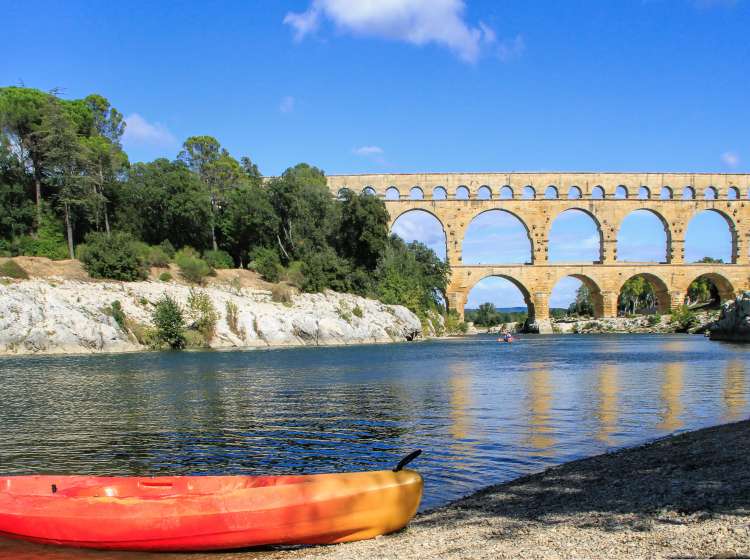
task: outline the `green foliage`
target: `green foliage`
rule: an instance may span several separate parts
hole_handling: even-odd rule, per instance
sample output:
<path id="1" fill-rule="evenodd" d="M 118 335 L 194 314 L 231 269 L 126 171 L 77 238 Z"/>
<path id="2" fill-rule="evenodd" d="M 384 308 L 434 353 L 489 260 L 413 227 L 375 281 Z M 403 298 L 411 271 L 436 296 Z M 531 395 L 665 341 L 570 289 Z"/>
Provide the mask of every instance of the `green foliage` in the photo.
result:
<path id="1" fill-rule="evenodd" d="M 447 334 L 466 334 L 468 327 L 467 323 L 461 320 L 459 314 L 454 310 L 449 310 L 444 317 L 444 329 Z"/>
<path id="2" fill-rule="evenodd" d="M 118 325 L 124 332 L 128 332 L 127 325 L 127 319 L 123 309 L 119 300 L 115 300 L 109 306 L 104 309 L 104 313 L 112 317 Z"/>
<path id="3" fill-rule="evenodd" d="M 41 215 L 41 220 L 37 229 L 37 233 L 36 237 L 28 235 L 17 238 L 13 243 L 13 253 L 26 256 L 46 257 L 55 260 L 60 260 L 67 259 L 69 256 L 62 225 L 58 219 L 47 209 Z"/>
<path id="4" fill-rule="evenodd" d="M 137 245 L 131 235 L 123 232 L 116 232 L 109 236 L 103 233 L 93 232 L 86 237 L 86 247 L 81 253 L 80 258 L 86 270 L 92 277 L 128 281 L 140 280 L 147 278 L 147 271 L 143 259 L 139 254 Z"/>
<path id="5" fill-rule="evenodd" d="M 359 318 L 363 318 L 363 312 L 362 308 L 358 305 L 356 305 L 352 310 L 353 315 Z"/>
<path id="6" fill-rule="evenodd" d="M 388 227 L 389 217 L 383 201 L 377 197 L 361 194 L 355 194 L 347 190 L 340 204 L 340 220 L 336 240 L 340 255 L 350 261 L 355 266 L 370 271 L 375 269 L 388 244 Z"/>
<path id="7" fill-rule="evenodd" d="M 250 255 L 255 253 L 259 248 L 277 247 L 276 236 L 279 230 L 279 219 L 271 202 L 270 191 L 257 185 L 249 184 L 230 191 L 225 195 L 223 210 L 220 219 L 220 228 L 224 241 L 224 245 L 239 263 L 247 263 L 250 259 Z"/>
<path id="8" fill-rule="evenodd" d="M 0 264 L 0 277 L 3 277 L 17 279 L 28 279 L 29 277 L 28 273 L 16 262 L 12 260 L 7 260 Z"/>
<path id="9" fill-rule="evenodd" d="M 185 329 L 185 321 L 181 306 L 173 299 L 165 293 L 156 304 L 152 314 L 152 319 L 155 329 L 155 341 L 160 345 L 165 345 L 173 349 L 181 349 L 186 346 Z"/>
<path id="10" fill-rule="evenodd" d="M 653 308 L 656 304 L 656 297 L 653 286 L 643 275 L 638 275 L 627 280 L 621 289 L 618 301 L 618 308 L 626 314 L 634 314 L 640 309 L 648 309 Z"/>
<path id="11" fill-rule="evenodd" d="M 159 245 L 157 246 L 152 246 L 148 248 L 147 257 L 148 264 L 153 267 L 162 268 L 168 268 L 170 261 L 170 257 L 166 251 Z"/>
<path id="12" fill-rule="evenodd" d="M 306 255 L 302 263 L 301 271 L 303 276 L 302 289 L 307 292 L 321 292 L 328 289 L 340 292 L 351 292 L 352 284 L 351 266 L 348 261 L 338 256 L 332 248 L 327 247 L 321 251 Z"/>
<path id="13" fill-rule="evenodd" d="M 288 306 L 292 305 L 292 293 L 288 286 L 282 284 L 278 284 L 272 287 L 272 294 L 271 298 L 273 302 L 282 303 Z"/>
<path id="14" fill-rule="evenodd" d="M 157 246 L 167 255 L 170 260 L 174 258 L 176 251 L 169 239 L 165 239 Z"/>
<path id="15" fill-rule="evenodd" d="M 171 273 L 167 271 L 163 272 L 159 275 L 159 280 L 165 282 L 170 282 L 173 278 Z"/>
<path id="16" fill-rule="evenodd" d="M 279 256 L 275 249 L 262 247 L 254 252 L 251 268 L 260 274 L 266 281 L 275 283 L 279 281 L 282 270 L 282 268 Z"/>
<path id="17" fill-rule="evenodd" d="M 301 289 L 304 283 L 304 276 L 302 270 L 304 264 L 300 261 L 295 261 L 290 263 L 283 273 L 283 279 L 290 284 L 300 289 Z"/>
<path id="18" fill-rule="evenodd" d="M 572 302 L 568 309 L 568 313 L 572 315 L 585 316 L 594 316 L 594 308 L 590 290 L 588 286 L 583 282 L 579 288 L 578 288 L 574 302 Z"/>
<path id="19" fill-rule="evenodd" d="M 679 308 L 672 311 L 671 322 L 678 331 L 686 331 L 697 324 L 697 319 L 695 313 L 688 306 L 684 305 Z"/>
<path id="20" fill-rule="evenodd" d="M 239 326 L 239 310 L 237 305 L 233 301 L 227 300 L 225 307 L 226 320 L 231 332 L 243 339 L 245 338 L 246 334 L 245 329 Z"/>
<path id="21" fill-rule="evenodd" d="M 194 283 L 199 284 L 212 272 L 211 268 L 205 261 L 200 258 L 195 250 L 189 247 L 185 247 L 175 254 L 175 261 L 180 270 L 180 274 L 188 281 Z"/>
<path id="22" fill-rule="evenodd" d="M 215 334 L 216 326 L 219 316 L 209 295 L 205 292 L 191 289 L 187 300 L 188 316 L 192 323 L 191 327 L 200 332 L 204 339 L 208 344 L 212 340 Z"/>
<path id="23" fill-rule="evenodd" d="M 653 314 L 648 316 L 647 320 L 647 324 L 650 326 L 654 326 L 658 325 L 661 321 L 661 316 L 657 313 L 658 314 Z"/>
<path id="24" fill-rule="evenodd" d="M 210 267 L 214 269 L 229 269 L 234 267 L 234 263 L 231 256 L 226 251 L 220 250 L 208 250 L 203 253 L 203 258 Z"/>

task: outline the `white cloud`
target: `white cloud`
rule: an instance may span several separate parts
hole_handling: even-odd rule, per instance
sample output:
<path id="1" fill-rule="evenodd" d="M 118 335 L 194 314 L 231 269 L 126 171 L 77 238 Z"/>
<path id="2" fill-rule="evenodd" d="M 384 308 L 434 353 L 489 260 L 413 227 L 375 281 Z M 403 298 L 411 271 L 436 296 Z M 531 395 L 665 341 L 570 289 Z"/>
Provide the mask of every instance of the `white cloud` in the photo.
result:
<path id="1" fill-rule="evenodd" d="M 740 159 L 739 155 L 735 152 L 726 152 L 721 155 L 721 160 L 727 167 L 732 168 L 737 168 L 740 163 Z"/>
<path id="2" fill-rule="evenodd" d="M 353 149 L 353 153 L 357 155 L 364 156 L 382 155 L 384 153 L 383 149 L 377 146 L 362 146 L 357 148 Z"/>
<path id="3" fill-rule="evenodd" d="M 300 41 L 320 28 L 323 19 L 331 20 L 339 30 L 358 36 L 376 37 L 405 42 L 420 46 L 432 43 L 447 47 L 461 59 L 470 63 L 477 61 L 483 48 L 494 43 L 496 39 L 494 31 L 481 22 L 476 27 L 468 25 L 464 18 L 465 0 L 313 0 L 306 12 L 296 13 L 288 12 L 283 21 L 294 29 L 295 41 Z M 518 49 L 513 44 L 506 48 L 508 54 Z"/>
<path id="4" fill-rule="evenodd" d="M 295 98 L 292 96 L 284 96 L 281 100 L 279 106 L 279 111 L 284 114 L 290 113 L 294 110 L 295 106 Z"/>
<path id="5" fill-rule="evenodd" d="M 170 147 L 176 145 L 176 139 L 172 133 L 162 124 L 158 122 L 150 123 L 138 113 L 133 113 L 125 118 L 126 126 L 123 136 L 123 143 L 127 145 L 144 145 L 160 147 Z"/>

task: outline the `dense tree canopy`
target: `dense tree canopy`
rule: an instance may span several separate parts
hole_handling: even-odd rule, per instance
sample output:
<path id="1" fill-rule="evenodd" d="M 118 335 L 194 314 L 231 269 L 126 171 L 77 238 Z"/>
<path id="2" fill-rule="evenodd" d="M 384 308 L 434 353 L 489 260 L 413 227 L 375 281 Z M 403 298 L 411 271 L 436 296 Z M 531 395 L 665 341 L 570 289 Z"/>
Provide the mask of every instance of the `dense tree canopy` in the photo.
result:
<path id="1" fill-rule="evenodd" d="M 0 256 L 23 254 L 59 258 L 72 257 L 82 242 L 80 254 L 91 274 L 128 279 L 143 277 L 141 266 L 162 266 L 166 258 L 188 255 L 205 269 L 233 260 L 236 266 L 253 268 L 273 282 L 280 279 L 309 292 L 331 289 L 378 297 L 389 303 L 403 304 L 419 314 L 442 307 L 450 270 L 430 249 L 419 243 L 408 244 L 388 234 L 388 215 L 382 200 L 373 196 L 349 193 L 342 201 L 331 197 L 323 171 L 304 162 L 288 169 L 280 177 L 264 180 L 256 163 L 246 156 L 236 159 L 212 135 L 187 137 L 177 158 L 130 164 L 120 142 L 127 125 L 121 113 L 104 97 L 95 93 L 83 99 L 64 100 L 55 93 L 20 87 L 0 87 Z"/>

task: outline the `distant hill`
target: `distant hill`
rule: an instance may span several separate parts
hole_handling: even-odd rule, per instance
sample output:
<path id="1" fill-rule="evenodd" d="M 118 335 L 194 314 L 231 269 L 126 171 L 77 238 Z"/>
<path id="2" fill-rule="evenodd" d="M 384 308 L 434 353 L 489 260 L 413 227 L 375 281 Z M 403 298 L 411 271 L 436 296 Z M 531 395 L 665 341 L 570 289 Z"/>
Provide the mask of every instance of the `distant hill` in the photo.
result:
<path id="1" fill-rule="evenodd" d="M 495 312 L 502 313 L 527 313 L 527 306 L 520 306 L 518 307 L 497 307 Z M 550 308 L 550 312 L 558 312 L 563 313 L 567 312 L 567 308 Z M 478 308 L 465 308 L 464 312 L 473 312 L 478 311 Z"/>

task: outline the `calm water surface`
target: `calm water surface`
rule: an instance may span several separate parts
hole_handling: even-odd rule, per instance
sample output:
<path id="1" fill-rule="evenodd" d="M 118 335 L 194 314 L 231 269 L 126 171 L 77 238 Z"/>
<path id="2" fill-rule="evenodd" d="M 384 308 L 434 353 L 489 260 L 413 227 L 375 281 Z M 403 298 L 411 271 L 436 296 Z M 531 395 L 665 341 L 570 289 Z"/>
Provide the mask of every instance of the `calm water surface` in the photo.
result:
<path id="1" fill-rule="evenodd" d="M 711 342 L 700 336 L 628 335 L 581 336 L 528 336 L 511 345 L 496 343 L 491 336 L 395 345 L 226 352 L 157 353 L 89 356 L 0 358 L 0 426 L 0 474 L 79 473 L 107 475 L 311 473 L 391 468 L 401 456 L 418 447 L 425 451 L 414 466 L 426 477 L 423 509 L 438 506 L 492 483 L 500 482 L 559 463 L 672 433 L 745 418 L 750 411 L 748 402 L 750 355 L 745 347 Z"/>

